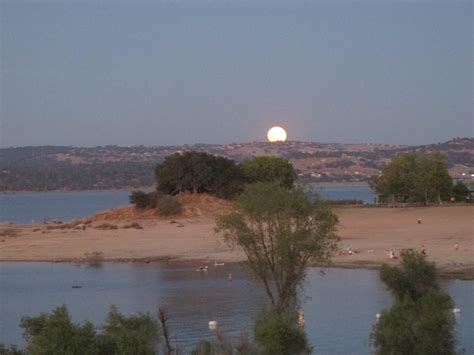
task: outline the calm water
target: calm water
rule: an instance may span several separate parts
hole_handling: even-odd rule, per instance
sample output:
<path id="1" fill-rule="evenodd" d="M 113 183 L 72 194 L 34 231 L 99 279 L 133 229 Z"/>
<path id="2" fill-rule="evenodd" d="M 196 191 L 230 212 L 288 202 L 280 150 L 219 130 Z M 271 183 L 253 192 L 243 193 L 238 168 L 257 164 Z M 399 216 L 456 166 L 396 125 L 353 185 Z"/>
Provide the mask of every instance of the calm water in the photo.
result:
<path id="1" fill-rule="evenodd" d="M 24 223 L 41 222 L 46 217 L 52 219 L 68 220 L 86 217 L 96 212 L 128 203 L 129 192 L 123 191 L 89 191 L 85 192 L 56 192 L 34 193 L 0 194 L 0 222 L 5 221 L 10 221 L 18 223 Z M 354 199 L 361 200 L 367 203 L 372 203 L 374 198 L 372 191 L 367 187 L 329 187 L 312 189 L 321 194 L 322 198 L 334 199 L 338 200 L 343 199 Z"/>
<path id="2" fill-rule="evenodd" d="M 188 348 L 199 339 L 213 337 L 208 328 L 208 320 L 217 320 L 225 332 L 231 336 L 237 336 L 242 332 L 251 333 L 252 319 L 266 301 L 261 288 L 251 282 L 242 268 L 237 266 L 227 266 L 211 269 L 207 275 L 195 271 L 195 266 L 166 266 L 150 264 L 105 264 L 103 268 L 95 269 L 65 264 L 37 263 L 2 263 L 0 265 L 0 342 L 22 344 L 21 331 L 18 325 L 21 316 L 26 314 L 33 315 L 50 310 L 58 304 L 67 304 L 75 321 L 93 320 L 97 325 L 101 323 L 110 305 L 115 304 L 125 313 L 144 311 L 155 312 L 158 306 L 166 305 L 171 313 L 171 325 L 173 333 L 182 348 Z M 316 354 L 370 354 L 369 335 L 377 312 L 391 305 L 391 297 L 378 279 L 378 273 L 372 270 L 328 269 L 323 277 L 315 268 L 308 274 L 308 281 L 304 291 L 305 297 L 304 309 L 306 318 L 306 329 Z M 474 353 L 474 302 L 472 281 L 449 281 L 444 284 L 462 313 L 457 317 L 460 344 L 468 354 Z M 230 271 L 235 276 L 230 284 L 226 279 Z M 72 284 L 82 284 L 82 289 L 71 289 Z"/>

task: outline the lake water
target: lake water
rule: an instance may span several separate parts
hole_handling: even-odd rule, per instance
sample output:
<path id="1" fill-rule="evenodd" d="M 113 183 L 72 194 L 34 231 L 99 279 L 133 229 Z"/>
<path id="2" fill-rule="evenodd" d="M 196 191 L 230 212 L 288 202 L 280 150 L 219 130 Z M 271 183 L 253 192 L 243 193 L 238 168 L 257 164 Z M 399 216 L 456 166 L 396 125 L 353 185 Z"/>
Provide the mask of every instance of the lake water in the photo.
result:
<path id="1" fill-rule="evenodd" d="M 11 221 L 17 223 L 23 223 L 42 222 L 45 217 L 52 219 L 68 220 L 86 217 L 96 212 L 128 203 L 129 192 L 125 191 L 87 191 L 85 192 L 55 192 L 33 193 L 14 193 L 0 194 L 0 222 L 5 221 Z M 312 190 L 320 193 L 323 198 L 339 200 L 344 199 L 354 199 L 361 200 L 367 203 L 372 203 L 374 198 L 372 191 L 366 186 L 360 187 L 336 187 L 314 188 Z"/>
<path id="2" fill-rule="evenodd" d="M 57 305 L 64 304 L 68 305 L 74 321 L 92 320 L 96 325 L 102 322 L 110 305 L 116 305 L 126 314 L 142 311 L 155 312 L 159 306 L 166 305 L 170 313 L 173 338 L 185 350 L 200 339 L 213 337 L 207 323 L 211 320 L 218 321 L 221 329 L 230 336 L 237 336 L 243 331 L 251 334 L 253 320 L 256 314 L 265 304 L 265 297 L 260 287 L 251 281 L 242 267 L 236 265 L 211 268 L 207 274 L 195 272 L 195 265 L 175 265 L 108 263 L 98 269 L 68 264 L 38 263 L 15 263 L 1 262 L 0 267 L 0 342 L 22 344 L 21 331 L 18 324 L 22 315 L 36 315 L 50 310 Z M 305 313 L 307 334 L 317 354 L 370 354 L 369 336 L 376 314 L 391 305 L 391 297 L 379 279 L 377 270 L 327 269 L 324 276 L 316 269 L 311 269 L 308 275 L 303 308 Z M 453 280 L 442 283 L 462 312 L 456 317 L 461 347 L 469 354 L 474 354 L 474 311 L 474 282 Z M 228 272 L 233 272 L 233 282 L 227 282 Z M 71 289 L 72 284 L 81 284 L 83 289 Z"/>

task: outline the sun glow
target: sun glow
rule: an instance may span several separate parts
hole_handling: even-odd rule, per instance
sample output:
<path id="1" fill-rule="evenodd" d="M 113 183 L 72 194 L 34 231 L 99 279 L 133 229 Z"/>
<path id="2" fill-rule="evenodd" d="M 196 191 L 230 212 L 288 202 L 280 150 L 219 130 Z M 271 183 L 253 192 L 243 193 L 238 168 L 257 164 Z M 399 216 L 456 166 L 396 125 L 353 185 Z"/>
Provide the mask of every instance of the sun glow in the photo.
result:
<path id="1" fill-rule="evenodd" d="M 270 129 L 267 134 L 268 141 L 273 142 L 285 142 L 287 138 L 287 134 L 285 130 L 282 128 L 278 126 L 275 126 Z"/>

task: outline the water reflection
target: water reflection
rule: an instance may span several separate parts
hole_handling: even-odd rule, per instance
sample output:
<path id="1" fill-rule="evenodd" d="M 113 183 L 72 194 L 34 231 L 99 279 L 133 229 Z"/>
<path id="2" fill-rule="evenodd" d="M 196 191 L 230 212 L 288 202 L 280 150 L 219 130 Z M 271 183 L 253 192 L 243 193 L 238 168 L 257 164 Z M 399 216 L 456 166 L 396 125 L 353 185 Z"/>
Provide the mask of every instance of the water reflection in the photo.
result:
<path id="1" fill-rule="evenodd" d="M 115 304 L 126 314 L 149 311 L 155 313 L 159 306 L 166 306 L 171 314 L 170 324 L 174 339 L 178 340 L 182 348 L 195 344 L 200 339 L 213 336 L 208 327 L 209 320 L 218 320 L 221 329 L 236 337 L 242 332 L 252 333 L 254 315 L 266 304 L 263 290 L 249 279 L 247 272 L 241 267 L 227 265 L 215 268 L 211 265 L 208 273 L 195 272 L 197 265 L 172 265 L 109 263 L 98 269 L 62 264 L 34 263 L 0 263 L 0 342 L 22 344 L 21 331 L 18 325 L 22 315 L 33 315 L 49 311 L 57 305 L 64 304 L 68 306 L 75 321 L 91 320 L 96 324 L 101 324 L 110 305 Z M 315 354 L 369 353 L 369 335 L 375 320 L 375 314 L 391 305 L 391 297 L 379 279 L 376 270 L 328 269 L 323 276 L 315 268 L 308 272 L 308 281 L 304 289 L 305 298 L 304 309 L 308 336 L 315 349 Z M 461 342 L 467 353 L 474 353 L 474 344 L 470 336 L 474 331 L 473 281 L 453 281 L 445 284 L 457 305 L 462 311 L 458 318 Z M 233 275 L 233 282 L 227 282 L 227 276 L 230 271 Z M 71 289 L 74 284 L 82 285 L 82 289 Z"/>

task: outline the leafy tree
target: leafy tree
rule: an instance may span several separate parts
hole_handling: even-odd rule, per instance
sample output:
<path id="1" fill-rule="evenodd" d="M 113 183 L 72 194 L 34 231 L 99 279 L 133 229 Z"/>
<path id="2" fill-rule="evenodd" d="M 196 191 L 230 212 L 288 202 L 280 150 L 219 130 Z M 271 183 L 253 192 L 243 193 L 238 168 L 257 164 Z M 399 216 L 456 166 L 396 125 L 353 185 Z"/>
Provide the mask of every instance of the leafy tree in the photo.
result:
<path id="1" fill-rule="evenodd" d="M 105 322 L 103 336 L 103 343 L 107 344 L 109 348 L 113 349 L 113 354 L 119 355 L 138 354 L 144 355 L 151 354 L 155 354 L 155 347 L 159 340 L 158 324 L 150 315 L 141 313 L 127 317 L 121 314 L 114 305 L 110 309 Z"/>
<path id="2" fill-rule="evenodd" d="M 243 184 L 243 176 L 238 166 L 232 160 L 200 152 L 186 152 L 182 154 L 175 154 L 167 157 L 163 163 L 157 165 L 155 172 L 158 184 L 158 190 L 163 193 L 173 195 L 185 192 L 200 193 L 209 193 L 220 197 L 229 198 L 242 190 Z"/>
<path id="3" fill-rule="evenodd" d="M 286 310 L 291 309 L 297 300 L 297 290 L 304 280 L 306 270 L 310 261 L 327 262 L 336 249 L 338 239 L 335 232 L 337 221 L 337 216 L 324 206 L 307 198 L 302 189 L 287 189 L 276 183 L 257 183 L 248 186 L 237 200 L 237 210 L 227 215 L 217 218 L 217 230 L 223 232 L 226 239 L 242 248 L 246 255 L 249 268 L 262 283 L 274 309 L 278 313 L 282 313 Z"/>
<path id="4" fill-rule="evenodd" d="M 455 198 L 457 202 L 464 201 L 469 195 L 469 190 L 467 186 L 461 181 L 458 181 L 453 187 L 453 191 L 452 191 Z"/>
<path id="5" fill-rule="evenodd" d="M 418 355 L 455 354 L 455 333 L 454 328 L 455 324 L 452 310 L 453 304 L 449 295 L 441 291 L 438 283 L 436 270 L 434 264 L 427 262 L 424 256 L 411 250 L 403 252 L 401 267 L 384 266 L 381 270 L 380 275 L 382 280 L 388 287 L 396 299 L 392 309 L 383 312 L 371 335 L 377 354 L 397 354 Z"/>
<path id="6" fill-rule="evenodd" d="M 246 161 L 241 164 L 242 169 L 247 183 L 266 182 L 274 182 L 288 188 L 292 187 L 296 178 L 296 173 L 293 167 L 289 161 L 279 157 L 267 156 L 260 156 Z"/>
<path id="7" fill-rule="evenodd" d="M 309 354 L 311 350 L 305 333 L 298 325 L 295 318 L 286 314 L 271 313 L 267 314 L 263 313 L 257 319 L 255 325 L 255 339 L 259 346 L 259 354 L 266 355 Z"/>
<path id="8" fill-rule="evenodd" d="M 452 179 L 449 175 L 444 157 L 439 153 L 435 153 L 430 155 L 415 153 L 406 153 L 393 158 L 387 166 L 383 169 L 382 174 L 372 179 L 370 183 L 371 187 L 378 194 L 384 196 L 391 196 L 393 200 L 402 202 L 417 201 L 436 201 L 440 202 L 449 198 L 451 193 L 452 185 Z"/>
<path id="9" fill-rule="evenodd" d="M 119 312 L 116 307 L 111 307 L 108 314 L 104 330 L 101 334 L 97 333 L 95 328 L 90 322 L 86 322 L 82 325 L 73 323 L 69 314 L 67 307 L 63 305 L 55 308 L 51 313 L 44 313 L 35 317 L 23 317 L 20 324 L 24 331 L 24 337 L 27 343 L 25 351 L 18 350 L 14 347 L 7 349 L 0 345 L 0 354 L 17 355 L 25 353 L 32 354 L 49 354 L 53 355 L 112 354 L 118 355 L 133 354 L 154 354 L 156 345 L 159 339 L 158 327 L 156 322 L 149 314 L 139 314 L 126 317 Z"/>
<path id="10" fill-rule="evenodd" d="M 92 323 L 87 322 L 82 325 L 74 324 L 71 320 L 67 307 L 63 305 L 55 309 L 49 314 L 44 313 L 36 317 L 22 317 L 20 325 L 24 330 L 24 337 L 28 344 L 26 349 L 28 353 L 37 354 L 52 354 L 56 355 L 65 354 L 78 355 L 86 353 L 89 354 L 99 354 L 99 349 L 96 332 Z"/>

